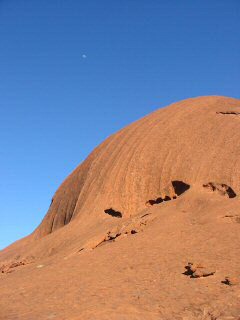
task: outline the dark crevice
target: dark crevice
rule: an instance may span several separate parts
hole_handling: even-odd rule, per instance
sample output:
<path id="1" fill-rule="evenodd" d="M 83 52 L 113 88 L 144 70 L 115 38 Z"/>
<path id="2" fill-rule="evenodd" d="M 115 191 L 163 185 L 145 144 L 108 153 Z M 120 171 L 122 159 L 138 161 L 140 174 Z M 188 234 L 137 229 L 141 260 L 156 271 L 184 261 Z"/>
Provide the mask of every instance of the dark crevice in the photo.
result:
<path id="1" fill-rule="evenodd" d="M 229 197 L 229 198 L 233 198 L 236 197 L 236 194 L 231 187 L 228 187 L 226 191 Z"/>
<path id="2" fill-rule="evenodd" d="M 122 218 L 122 213 L 113 209 L 114 208 L 108 208 L 110 209 L 105 209 L 104 212 L 112 216 L 113 217 Z"/>
<path id="3" fill-rule="evenodd" d="M 132 234 L 136 234 L 137 232 L 137 231 L 133 229 L 133 231 L 132 229 L 130 233 Z"/>
<path id="4" fill-rule="evenodd" d="M 193 275 L 193 271 L 191 270 L 191 266 L 187 265 L 185 267 L 185 271 L 181 274 L 188 276 L 192 276 Z"/>
<path id="5" fill-rule="evenodd" d="M 181 181 L 175 180 L 177 181 L 172 181 L 172 184 L 175 192 L 177 196 L 179 196 L 185 192 L 190 188 L 190 185 Z"/>
<path id="6" fill-rule="evenodd" d="M 153 205 L 163 203 L 161 202 L 172 200 L 169 196 L 167 196 L 164 198 L 160 197 L 155 199 L 148 200 L 146 203 L 146 205 L 151 205 L 151 206 Z"/>
<path id="7" fill-rule="evenodd" d="M 166 197 L 162 200 L 166 201 L 170 201 L 172 199 L 168 196 L 164 196 Z"/>
<path id="8" fill-rule="evenodd" d="M 218 192 L 220 195 L 227 196 L 230 198 L 232 198 L 236 197 L 236 194 L 233 189 L 229 186 L 225 184 L 216 183 L 212 182 L 210 182 L 208 183 L 203 185 L 204 188 L 208 189 L 213 192 Z"/>
<path id="9" fill-rule="evenodd" d="M 146 201 L 148 202 L 146 203 L 152 205 L 162 203 L 164 201 L 163 198 L 159 197 L 159 198 Z"/>
<path id="10" fill-rule="evenodd" d="M 232 220 L 232 221 L 236 223 L 240 223 L 240 215 L 234 214 L 233 215 L 231 214 L 229 215 L 225 215 L 224 218 L 228 218 Z"/>
<path id="11" fill-rule="evenodd" d="M 228 115 L 234 115 L 239 116 L 240 114 L 240 112 L 234 111 L 227 111 L 225 112 L 216 112 L 217 114 Z"/>
<path id="12" fill-rule="evenodd" d="M 55 220 L 55 216 L 54 215 L 51 222 L 50 233 L 54 232 L 53 231 L 54 223 Z"/>
<path id="13" fill-rule="evenodd" d="M 51 202 L 49 208 L 52 206 L 54 199 L 53 197 L 51 200 Z"/>
<path id="14" fill-rule="evenodd" d="M 142 214 L 141 218 L 145 217 L 151 214 L 152 213 L 147 213 L 143 215 Z"/>

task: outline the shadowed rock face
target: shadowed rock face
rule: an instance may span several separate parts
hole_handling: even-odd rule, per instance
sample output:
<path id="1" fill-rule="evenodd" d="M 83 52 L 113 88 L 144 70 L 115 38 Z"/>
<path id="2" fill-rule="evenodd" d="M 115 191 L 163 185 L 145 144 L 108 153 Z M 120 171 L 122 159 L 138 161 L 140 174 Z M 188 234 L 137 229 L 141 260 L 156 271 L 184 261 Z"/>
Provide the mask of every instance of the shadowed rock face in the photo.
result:
<path id="1" fill-rule="evenodd" d="M 65 180 L 54 196 L 53 201 L 45 218 L 35 233 L 36 238 L 46 235 L 64 226 L 74 219 L 89 219 L 89 216 L 101 216 L 107 208 L 113 208 L 122 213 L 123 217 L 128 217 L 135 214 L 144 207 L 146 202 L 150 199 L 158 199 L 172 181 L 185 181 L 189 184 L 197 184 L 202 185 L 209 181 L 218 182 L 231 186 L 235 192 L 239 192 L 240 164 L 236 151 L 239 141 L 238 135 L 232 132 L 240 132 L 240 122 L 237 118 L 219 117 L 219 113 L 236 113 L 240 112 L 240 105 L 239 100 L 222 97 L 201 97 L 185 100 L 171 105 L 167 108 L 160 109 L 130 125 L 111 136 L 92 152 L 88 158 Z"/>

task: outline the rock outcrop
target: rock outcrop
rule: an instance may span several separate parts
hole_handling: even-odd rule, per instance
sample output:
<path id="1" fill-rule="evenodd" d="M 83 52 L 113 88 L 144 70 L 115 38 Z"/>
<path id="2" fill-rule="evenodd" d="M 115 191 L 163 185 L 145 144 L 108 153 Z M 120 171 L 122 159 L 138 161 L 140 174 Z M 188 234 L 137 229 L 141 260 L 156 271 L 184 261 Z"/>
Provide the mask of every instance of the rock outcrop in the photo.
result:
<path id="1" fill-rule="evenodd" d="M 94 150 L 85 161 L 70 174 L 55 193 L 48 211 L 39 227 L 30 235 L 18 241 L 0 252 L 0 319 L 10 320 L 49 319 L 85 319 L 149 319 L 153 320 L 188 319 L 240 319 L 239 285 L 240 200 L 240 148 L 240 100 L 216 96 L 188 99 L 158 110 L 115 133 Z M 191 258 L 183 275 L 183 265 Z M 203 266 L 197 261 L 204 261 Z"/>

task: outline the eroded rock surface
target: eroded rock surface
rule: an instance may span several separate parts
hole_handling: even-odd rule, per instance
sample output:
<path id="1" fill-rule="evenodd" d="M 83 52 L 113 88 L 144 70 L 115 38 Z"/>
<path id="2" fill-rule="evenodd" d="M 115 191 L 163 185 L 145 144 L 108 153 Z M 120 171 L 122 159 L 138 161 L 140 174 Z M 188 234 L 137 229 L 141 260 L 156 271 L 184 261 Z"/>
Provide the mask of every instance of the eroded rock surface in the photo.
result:
<path id="1" fill-rule="evenodd" d="M 190 277 L 195 278 L 207 277 L 215 274 L 216 270 L 212 268 L 211 269 L 207 267 L 200 263 L 195 263 L 189 262 L 185 267 L 186 271 L 184 273 L 185 275 L 189 275 Z"/>
<path id="2" fill-rule="evenodd" d="M 239 285 L 240 283 L 240 278 L 238 277 L 226 276 L 228 277 L 225 277 L 224 281 L 221 281 L 225 284 L 231 286 Z"/>
<path id="3" fill-rule="evenodd" d="M 210 191 L 218 193 L 219 195 L 226 196 L 230 198 L 235 198 L 236 196 L 236 194 L 233 189 L 229 186 L 225 184 L 221 183 L 218 183 L 210 182 L 208 183 L 203 185 L 204 188 L 209 190 Z"/>

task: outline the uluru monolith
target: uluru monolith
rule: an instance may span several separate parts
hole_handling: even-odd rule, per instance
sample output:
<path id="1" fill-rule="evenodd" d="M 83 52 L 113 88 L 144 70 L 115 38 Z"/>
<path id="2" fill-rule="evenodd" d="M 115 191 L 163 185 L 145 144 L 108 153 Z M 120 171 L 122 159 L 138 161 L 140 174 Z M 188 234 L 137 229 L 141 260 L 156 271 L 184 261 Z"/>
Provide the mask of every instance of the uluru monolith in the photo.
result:
<path id="1" fill-rule="evenodd" d="M 227 277 L 239 279 L 240 235 L 240 100 L 221 96 L 207 96 L 184 100 L 158 110 L 115 133 L 98 146 L 66 179 L 55 193 L 48 211 L 39 226 L 32 234 L 8 247 L 0 252 L 0 279 L 1 283 L 0 304 L 0 319 L 181 319 L 240 319 L 240 285 L 228 286 L 221 282 Z M 185 268 L 189 263 L 197 269 L 188 274 Z"/>

